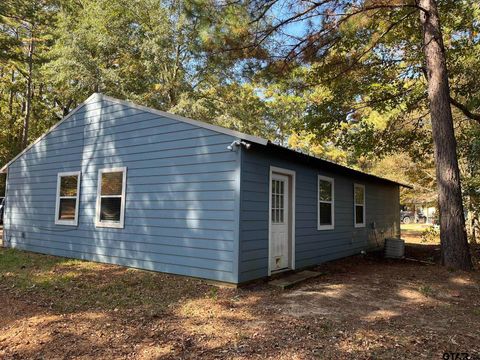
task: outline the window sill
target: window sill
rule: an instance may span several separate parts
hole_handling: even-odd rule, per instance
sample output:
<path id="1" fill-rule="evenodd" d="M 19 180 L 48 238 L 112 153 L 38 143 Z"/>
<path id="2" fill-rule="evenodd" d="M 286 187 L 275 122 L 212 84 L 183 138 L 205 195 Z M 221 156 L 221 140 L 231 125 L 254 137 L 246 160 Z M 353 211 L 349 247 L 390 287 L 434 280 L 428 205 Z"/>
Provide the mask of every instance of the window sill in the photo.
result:
<path id="1" fill-rule="evenodd" d="M 335 226 L 334 228 L 334 225 L 327 225 L 325 226 L 318 226 L 317 229 L 318 231 L 329 230 L 334 230 Z"/>
<path id="2" fill-rule="evenodd" d="M 122 229 L 124 228 L 124 224 L 119 222 L 120 223 L 112 222 L 96 222 L 95 225 L 95 227 L 100 228 L 115 228 Z"/>
<path id="3" fill-rule="evenodd" d="M 68 221 L 56 220 L 55 223 L 55 225 L 72 226 L 78 226 L 78 222 L 76 221 Z"/>

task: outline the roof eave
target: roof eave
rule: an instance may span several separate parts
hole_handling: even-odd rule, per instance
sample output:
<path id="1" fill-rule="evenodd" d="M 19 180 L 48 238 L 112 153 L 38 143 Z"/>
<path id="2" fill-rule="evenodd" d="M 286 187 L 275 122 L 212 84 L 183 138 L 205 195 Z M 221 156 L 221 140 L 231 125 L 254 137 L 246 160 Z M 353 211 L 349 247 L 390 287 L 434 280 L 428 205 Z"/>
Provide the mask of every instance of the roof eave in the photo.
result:
<path id="1" fill-rule="evenodd" d="M 268 145 L 278 148 L 289 152 L 296 156 L 301 156 L 326 164 L 329 166 L 340 169 L 344 171 L 349 171 L 356 174 L 378 180 L 379 181 L 386 182 L 407 188 L 413 189 L 413 186 L 389 179 L 357 170 L 340 164 L 311 155 L 300 152 L 283 146 L 268 142 L 267 146 Z"/>

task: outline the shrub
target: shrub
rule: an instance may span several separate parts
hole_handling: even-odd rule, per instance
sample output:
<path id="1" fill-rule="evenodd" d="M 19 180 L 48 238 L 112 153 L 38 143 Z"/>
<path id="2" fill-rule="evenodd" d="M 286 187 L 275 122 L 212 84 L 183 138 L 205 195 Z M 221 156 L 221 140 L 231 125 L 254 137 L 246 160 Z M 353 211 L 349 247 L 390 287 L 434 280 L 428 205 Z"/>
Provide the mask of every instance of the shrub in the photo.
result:
<path id="1" fill-rule="evenodd" d="M 437 241 L 440 234 L 440 232 L 438 228 L 434 226 L 430 226 L 423 231 L 421 237 L 421 241 L 422 243 L 433 242 Z"/>

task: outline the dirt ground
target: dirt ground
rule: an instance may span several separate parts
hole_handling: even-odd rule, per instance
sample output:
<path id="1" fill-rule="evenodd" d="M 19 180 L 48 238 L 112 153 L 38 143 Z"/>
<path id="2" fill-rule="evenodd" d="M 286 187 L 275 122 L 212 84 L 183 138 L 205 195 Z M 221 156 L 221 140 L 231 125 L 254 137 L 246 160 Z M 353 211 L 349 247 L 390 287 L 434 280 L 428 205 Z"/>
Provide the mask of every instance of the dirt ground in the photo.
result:
<path id="1" fill-rule="evenodd" d="M 384 260 L 377 254 L 353 257 L 318 266 L 322 276 L 285 291 L 275 289 L 262 282 L 238 289 L 216 287 L 199 280 L 124 268 L 117 266 L 77 261 L 9 250 L 0 250 L 0 359 L 404 359 L 442 359 L 443 352 L 467 352 L 480 358 L 480 273 L 452 271 L 431 263 L 437 256 L 439 245 L 434 243 L 422 244 L 418 242 L 407 247 L 407 257 L 413 260 Z"/>

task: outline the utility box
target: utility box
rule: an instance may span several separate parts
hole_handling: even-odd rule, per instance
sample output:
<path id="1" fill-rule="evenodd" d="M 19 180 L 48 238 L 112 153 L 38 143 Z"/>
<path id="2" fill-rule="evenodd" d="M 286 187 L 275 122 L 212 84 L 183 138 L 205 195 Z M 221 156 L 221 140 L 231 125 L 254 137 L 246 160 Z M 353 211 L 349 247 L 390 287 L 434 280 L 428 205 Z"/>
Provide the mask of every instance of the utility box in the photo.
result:
<path id="1" fill-rule="evenodd" d="M 405 241 L 401 239 L 395 238 L 386 238 L 385 241 L 385 257 L 388 258 L 394 258 L 399 259 L 404 257 L 405 255 Z"/>

